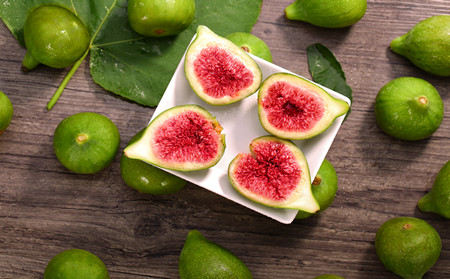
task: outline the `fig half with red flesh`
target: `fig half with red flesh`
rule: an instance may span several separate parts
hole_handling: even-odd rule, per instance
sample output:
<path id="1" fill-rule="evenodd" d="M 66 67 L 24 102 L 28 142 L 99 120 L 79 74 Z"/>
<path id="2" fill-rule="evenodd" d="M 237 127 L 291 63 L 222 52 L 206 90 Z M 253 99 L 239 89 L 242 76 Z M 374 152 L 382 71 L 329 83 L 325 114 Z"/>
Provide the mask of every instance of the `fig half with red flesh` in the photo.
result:
<path id="1" fill-rule="evenodd" d="M 250 154 L 246 153 L 239 153 L 232 161 L 229 166 L 228 173 L 229 179 L 234 188 L 242 195 L 258 203 L 273 207 L 295 209 L 313 213 L 320 209 L 318 204 L 312 195 L 310 175 L 307 161 L 301 150 L 294 144 L 290 141 L 281 139 L 273 136 L 263 136 L 253 140 L 250 145 Z"/>
<path id="2" fill-rule="evenodd" d="M 262 73 L 257 63 L 246 52 L 229 40 L 216 34 L 206 26 L 201 25 L 198 27 L 196 37 L 187 50 L 185 58 L 185 73 L 190 86 L 197 95 L 206 102 L 212 105 L 225 105 L 239 101 L 251 95 L 257 91 L 262 81 Z"/>
<path id="3" fill-rule="evenodd" d="M 205 109 L 197 105 L 181 105 L 166 110 L 154 118 L 146 128 L 142 136 L 134 143 L 124 149 L 124 154 L 129 158 L 142 160 L 154 165 L 164 168 L 181 171 L 192 171 L 210 168 L 219 162 L 223 155 L 225 148 L 225 136 L 221 132 L 223 128 L 211 114 Z"/>
<path id="4" fill-rule="evenodd" d="M 262 84 L 258 94 L 258 109 L 259 117 L 262 127 L 268 132 L 283 139 L 299 140 L 313 137 L 325 131 L 334 121 L 338 117 L 345 114 L 349 108 L 349 104 L 342 100 L 334 98 L 326 91 L 320 87 L 309 81 L 293 74 L 285 73 L 276 73 L 265 79 Z"/>

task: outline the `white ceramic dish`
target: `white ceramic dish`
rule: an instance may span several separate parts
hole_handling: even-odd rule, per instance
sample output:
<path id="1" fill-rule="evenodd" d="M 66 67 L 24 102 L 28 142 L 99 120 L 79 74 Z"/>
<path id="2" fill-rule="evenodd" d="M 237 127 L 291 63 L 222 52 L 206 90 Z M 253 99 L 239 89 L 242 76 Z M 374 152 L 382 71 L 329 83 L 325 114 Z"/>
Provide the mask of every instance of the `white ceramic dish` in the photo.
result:
<path id="1" fill-rule="evenodd" d="M 291 223 L 295 218 L 298 210 L 273 208 L 256 203 L 239 194 L 232 186 L 229 181 L 227 172 L 229 163 L 240 152 L 249 153 L 249 143 L 257 137 L 268 134 L 260 125 L 257 110 L 257 93 L 250 96 L 236 103 L 224 106 L 212 106 L 200 99 L 192 90 L 186 78 L 184 70 L 184 56 L 183 56 L 163 96 L 150 121 L 163 111 L 175 106 L 187 104 L 197 104 L 208 110 L 217 120 L 223 128 L 226 144 L 225 152 L 218 164 L 207 170 L 188 172 L 183 172 L 168 170 L 167 171 L 184 179 L 249 208 L 285 224 Z M 311 178 L 314 179 L 345 117 L 341 116 L 323 133 L 308 140 L 294 141 L 306 156 L 310 170 Z M 264 79 L 273 73 L 284 72 L 292 72 L 252 55 L 261 68 Z M 332 96 L 343 100 L 350 104 L 349 99 L 325 87 L 321 86 Z"/>

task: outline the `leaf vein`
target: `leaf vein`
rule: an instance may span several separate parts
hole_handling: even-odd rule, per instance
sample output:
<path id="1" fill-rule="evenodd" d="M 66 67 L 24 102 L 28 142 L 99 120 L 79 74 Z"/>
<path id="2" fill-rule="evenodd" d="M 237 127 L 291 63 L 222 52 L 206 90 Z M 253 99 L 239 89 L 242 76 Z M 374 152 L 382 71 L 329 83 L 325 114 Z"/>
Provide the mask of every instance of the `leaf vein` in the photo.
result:
<path id="1" fill-rule="evenodd" d="M 74 4 L 73 0 L 69 1 L 71 2 L 72 8 L 75 13 L 77 16 L 78 18 L 79 16 L 78 12 Z"/>
<path id="2" fill-rule="evenodd" d="M 115 45 L 125 43 L 137 41 L 142 40 L 145 38 L 143 37 L 139 37 L 141 38 L 136 38 L 127 40 L 115 41 L 106 43 L 98 44 L 92 44 L 91 47 L 101 47 Z"/>
<path id="3" fill-rule="evenodd" d="M 117 0 L 114 0 L 114 1 L 110 7 L 107 11 L 107 13 L 102 20 L 99 26 L 95 32 L 91 39 L 90 45 L 92 46 L 93 42 L 106 21 L 114 7 L 116 6 Z"/>
<path id="4" fill-rule="evenodd" d="M 124 59 L 120 59 L 120 58 L 104 48 L 102 48 L 103 52 L 104 53 L 108 55 L 114 59 L 122 63 L 131 69 L 141 73 L 149 77 L 153 75 L 151 75 L 148 73 L 138 68 L 133 66 L 125 61 Z"/>

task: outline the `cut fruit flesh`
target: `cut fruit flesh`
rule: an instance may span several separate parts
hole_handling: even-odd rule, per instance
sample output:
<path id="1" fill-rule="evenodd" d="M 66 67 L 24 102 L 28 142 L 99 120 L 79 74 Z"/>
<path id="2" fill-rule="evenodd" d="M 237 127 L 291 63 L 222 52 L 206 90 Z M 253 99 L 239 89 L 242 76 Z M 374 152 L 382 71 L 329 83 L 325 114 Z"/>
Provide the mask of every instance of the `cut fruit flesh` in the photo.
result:
<path id="1" fill-rule="evenodd" d="M 224 152 L 225 146 L 225 135 L 221 134 L 222 128 L 212 115 L 205 109 L 197 105 L 181 105 L 167 110 L 163 112 L 154 119 L 152 121 L 145 130 L 143 136 L 124 150 L 125 155 L 130 158 L 139 159 L 163 168 L 182 171 L 191 171 L 205 169 L 213 166 L 220 160 Z"/>
<path id="2" fill-rule="evenodd" d="M 302 152 L 296 145 L 289 141 L 270 136 L 263 136 L 253 140 L 250 146 L 250 154 L 239 153 L 230 163 L 228 173 L 230 182 L 237 191 L 246 197 L 256 202 L 273 207 L 295 209 L 313 213 L 319 210 L 319 206 L 312 194 L 311 189 L 311 182 L 308 164 Z"/>
<path id="3" fill-rule="evenodd" d="M 213 105 L 225 105 L 236 102 L 245 98 L 256 92 L 261 84 L 262 78 L 262 73 L 257 63 L 243 50 L 227 39 L 216 34 L 206 26 L 200 25 L 197 30 L 197 36 L 188 49 L 185 58 L 185 71 L 188 82 L 195 93 L 206 102 Z"/>
<path id="4" fill-rule="evenodd" d="M 319 134 L 326 130 L 334 121 L 338 117 L 345 114 L 349 108 L 349 104 L 342 100 L 334 98 L 330 95 L 322 88 L 307 80 L 295 75 L 287 73 L 278 73 L 270 76 L 263 82 L 258 94 L 258 109 L 259 117 L 262 127 L 268 132 L 281 138 L 287 139 L 298 140 L 310 138 Z"/>

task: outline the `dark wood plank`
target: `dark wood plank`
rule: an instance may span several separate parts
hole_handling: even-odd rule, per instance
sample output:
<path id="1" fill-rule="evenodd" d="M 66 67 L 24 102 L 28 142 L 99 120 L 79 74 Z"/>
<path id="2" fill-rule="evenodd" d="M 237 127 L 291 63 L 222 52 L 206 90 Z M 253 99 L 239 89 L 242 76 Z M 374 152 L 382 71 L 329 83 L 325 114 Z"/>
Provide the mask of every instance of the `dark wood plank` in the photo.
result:
<path id="1" fill-rule="evenodd" d="M 438 170 L 450 157 L 450 79 L 430 75 L 413 66 L 409 61 L 391 52 L 388 47 L 391 40 L 403 34 L 419 21 L 433 15 L 450 13 L 449 0 L 395 0 L 368 1 L 368 10 L 363 19 L 352 27 L 335 30 L 320 28 L 305 23 L 286 20 L 283 9 L 293 1 L 287 0 L 265 0 L 253 33 L 266 41 L 272 51 L 274 63 L 309 78 L 306 54 L 306 46 L 318 42 L 328 47 L 341 63 L 354 92 L 354 103 L 351 114 L 342 127 L 326 158 L 336 167 L 339 178 L 339 189 L 334 203 L 329 209 L 316 217 L 284 225 L 191 184 L 174 195 L 156 196 L 141 194 L 127 187 L 120 178 L 119 153 L 109 167 L 95 175 L 75 175 L 66 170 L 57 160 L 53 153 L 52 140 L 55 127 L 65 117 L 78 112 L 93 111 L 104 114 L 116 123 L 121 134 L 121 151 L 135 133 L 146 125 L 154 110 L 122 99 L 104 90 L 93 82 L 90 76 L 88 63 L 84 63 L 73 78 L 56 106 L 49 112 L 44 108 L 67 71 L 42 67 L 25 74 L 19 69 L 25 49 L 21 48 L 4 24 L 0 23 L 0 89 L 8 95 L 13 103 L 15 112 L 11 125 L 0 138 L 0 278 L 41 278 L 47 262 L 57 253 L 70 248 L 87 249 L 100 257 L 106 264 L 112 278 L 178 278 L 178 257 L 189 229 L 198 229 L 208 238 L 224 246 L 243 260 L 256 278 L 312 278 L 323 273 L 334 273 L 350 278 L 398 278 L 383 267 L 376 256 L 373 242 L 377 228 L 387 219 L 399 216 L 414 216 L 429 221 L 441 235 L 443 246 L 441 257 L 424 278 L 450 278 L 450 232 L 448 220 L 436 215 L 421 213 L 416 206 L 417 202 L 430 188 Z M 379 89 L 390 80 L 401 76 L 416 76 L 431 82 L 440 93 L 445 105 L 444 119 L 439 129 L 431 138 L 416 142 L 399 141 L 386 135 L 376 125 L 373 112 L 374 99 Z"/>

